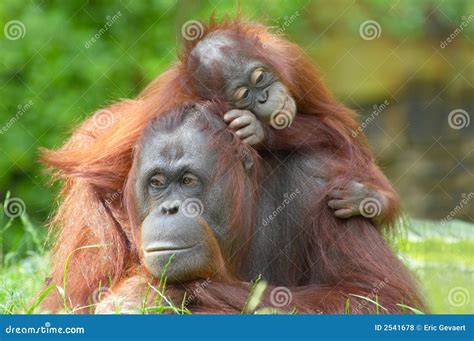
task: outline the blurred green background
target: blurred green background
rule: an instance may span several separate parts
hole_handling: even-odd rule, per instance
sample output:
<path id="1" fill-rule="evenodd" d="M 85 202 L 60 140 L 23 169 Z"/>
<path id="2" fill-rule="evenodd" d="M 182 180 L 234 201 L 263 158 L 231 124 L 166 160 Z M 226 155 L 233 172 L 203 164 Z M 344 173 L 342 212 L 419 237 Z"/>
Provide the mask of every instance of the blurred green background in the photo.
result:
<path id="1" fill-rule="evenodd" d="M 243 18 L 264 23 L 302 46 L 320 70 L 322 77 L 338 98 L 358 112 L 379 163 L 400 194 L 406 215 L 413 218 L 405 222 L 406 232 L 395 243 L 394 247 L 422 281 L 430 305 L 436 313 L 473 313 L 474 235 L 474 125 L 473 80 L 474 2 L 467 0 L 439 1 L 357 1 L 305 0 L 287 1 L 240 1 Z M 18 217 L 4 214 L 0 226 L 2 286 L 0 294 L 0 312 L 23 312 L 48 273 L 45 255 L 49 247 L 44 226 L 56 205 L 57 185 L 49 186 L 49 178 L 37 161 L 39 147 L 55 148 L 60 146 L 78 124 L 91 113 L 112 102 L 137 95 L 145 85 L 175 62 L 183 25 L 190 20 L 205 21 L 213 12 L 218 17 L 237 13 L 235 1 L 94 1 L 86 2 L 5 0 L 0 3 L 0 15 L 3 31 L 0 44 L 0 199 L 17 200 L 26 213 Z M 462 120 L 453 123 L 453 114 Z"/>

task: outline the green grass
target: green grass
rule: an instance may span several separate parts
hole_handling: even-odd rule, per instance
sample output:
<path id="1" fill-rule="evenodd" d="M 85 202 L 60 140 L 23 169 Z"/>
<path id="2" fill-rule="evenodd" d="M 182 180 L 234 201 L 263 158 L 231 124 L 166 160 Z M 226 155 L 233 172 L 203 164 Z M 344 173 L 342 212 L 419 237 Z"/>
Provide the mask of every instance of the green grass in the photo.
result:
<path id="1" fill-rule="evenodd" d="M 403 239 L 398 241 L 397 246 L 400 256 L 419 279 L 427 301 L 433 313 L 444 314 L 474 314 L 474 225 L 458 221 L 453 221 L 445 225 L 435 222 L 413 220 L 409 224 L 408 235 Z"/>
<path id="2" fill-rule="evenodd" d="M 394 246 L 399 252 L 401 258 L 419 279 L 432 313 L 459 314 L 474 313 L 474 294 L 473 290 L 474 278 L 474 225 L 457 221 L 444 225 L 437 222 L 432 222 L 413 220 L 406 223 L 409 230 L 394 242 Z M 45 279 L 48 275 L 48 258 L 41 244 L 37 240 L 31 245 L 36 245 L 38 251 L 29 251 L 27 257 L 19 258 L 12 254 L 2 255 L 2 266 L 1 271 L 2 285 L 0 293 L 0 314 L 23 313 L 39 313 L 36 305 L 42 298 L 41 291 L 44 287 Z M 25 238 L 31 238 L 32 226 L 28 219 L 23 218 Z M 255 302 L 251 296 L 248 303 L 254 310 Z M 6 231 L 5 226 L 1 232 Z"/>
<path id="3" fill-rule="evenodd" d="M 48 261 L 47 257 L 40 255 L 33 255 L 24 259 L 9 266 L 2 268 L 2 286 L 0 292 L 0 314 L 21 313 L 27 312 L 33 304 L 44 284 L 45 279 L 48 274 Z"/>

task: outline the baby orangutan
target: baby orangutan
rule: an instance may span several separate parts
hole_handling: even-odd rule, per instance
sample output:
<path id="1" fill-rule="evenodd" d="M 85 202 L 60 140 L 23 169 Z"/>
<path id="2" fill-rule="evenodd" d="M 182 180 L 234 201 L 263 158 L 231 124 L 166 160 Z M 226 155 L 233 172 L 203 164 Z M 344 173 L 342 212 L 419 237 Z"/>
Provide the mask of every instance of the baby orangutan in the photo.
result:
<path id="1" fill-rule="evenodd" d="M 208 99 L 218 99 L 224 101 L 234 108 L 226 113 L 223 118 L 243 141 L 260 149 L 266 149 L 273 153 L 278 152 L 278 136 L 274 129 L 278 130 L 290 127 L 294 120 L 298 120 L 296 101 L 288 89 L 263 56 L 256 51 L 254 37 L 248 38 L 230 30 L 216 30 L 204 36 L 190 52 L 186 62 L 188 70 L 191 74 L 195 90 L 199 96 Z M 327 194 L 330 199 L 327 204 L 334 210 L 334 215 L 339 218 L 349 218 L 353 216 L 364 215 L 374 219 L 377 224 L 385 221 L 390 198 L 384 195 L 385 191 L 379 191 L 369 183 L 363 183 L 353 180 L 346 184 L 336 187 Z M 377 207 L 377 215 L 364 214 L 364 204 L 367 199 L 375 200 Z M 301 114 L 308 122 L 317 123 L 319 117 Z M 296 140 L 289 153 L 304 149 Z M 328 160 L 337 158 L 336 153 L 327 155 Z M 328 181 L 334 177 L 333 172 L 328 172 Z M 309 146 L 312 150 L 316 150 L 316 146 Z M 325 153 L 320 153 L 323 158 Z"/>

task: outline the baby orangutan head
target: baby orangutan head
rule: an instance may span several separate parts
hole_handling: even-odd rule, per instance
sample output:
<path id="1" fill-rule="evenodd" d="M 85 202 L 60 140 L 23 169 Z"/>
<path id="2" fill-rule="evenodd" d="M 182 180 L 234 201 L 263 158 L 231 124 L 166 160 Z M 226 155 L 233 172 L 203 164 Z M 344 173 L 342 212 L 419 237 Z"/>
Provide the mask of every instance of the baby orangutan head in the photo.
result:
<path id="1" fill-rule="evenodd" d="M 295 101 L 284 84 L 278 78 L 272 70 L 254 51 L 253 42 L 244 39 L 233 32 L 223 30 L 210 33 L 197 44 L 192 51 L 188 60 L 188 67 L 192 74 L 195 88 L 199 95 L 207 99 L 220 98 L 230 104 L 234 108 L 248 110 L 252 112 L 261 120 L 277 129 L 288 127 L 292 122 L 296 114 L 296 106 Z"/>

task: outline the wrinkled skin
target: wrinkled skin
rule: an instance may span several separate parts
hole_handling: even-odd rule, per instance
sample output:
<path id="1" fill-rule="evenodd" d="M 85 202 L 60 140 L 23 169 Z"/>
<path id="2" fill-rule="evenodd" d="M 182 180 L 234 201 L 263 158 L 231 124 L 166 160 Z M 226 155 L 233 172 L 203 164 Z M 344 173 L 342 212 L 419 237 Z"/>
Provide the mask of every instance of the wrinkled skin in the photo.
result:
<path id="1" fill-rule="evenodd" d="M 171 131 L 158 127 L 146 133 L 138 159 L 135 183 L 135 194 L 139 218 L 141 225 L 141 248 L 143 252 L 143 263 L 151 274 L 158 278 L 162 275 L 167 263 L 172 259 L 166 274 L 169 282 L 180 282 L 196 278 L 217 277 L 224 272 L 224 259 L 226 255 L 221 254 L 221 250 L 228 250 L 229 221 L 230 203 L 225 198 L 223 179 L 214 179 L 212 175 L 216 165 L 216 156 L 209 152 L 212 135 L 198 130 L 193 122 L 185 122 Z"/>

